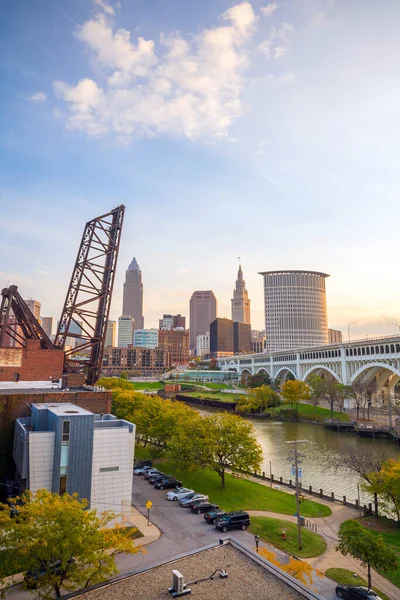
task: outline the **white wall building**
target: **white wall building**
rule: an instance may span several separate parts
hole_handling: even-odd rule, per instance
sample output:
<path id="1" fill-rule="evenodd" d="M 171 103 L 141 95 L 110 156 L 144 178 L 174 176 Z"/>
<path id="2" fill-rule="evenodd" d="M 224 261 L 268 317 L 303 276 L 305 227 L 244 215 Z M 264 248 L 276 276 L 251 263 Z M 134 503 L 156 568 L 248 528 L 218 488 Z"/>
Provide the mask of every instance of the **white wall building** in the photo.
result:
<path id="1" fill-rule="evenodd" d="M 196 355 L 202 357 L 210 354 L 210 334 L 208 331 L 206 334 L 202 335 L 198 335 L 196 339 Z"/>
<path id="2" fill-rule="evenodd" d="M 126 347 L 133 346 L 134 334 L 135 324 L 135 320 L 130 316 L 126 315 L 120 317 L 118 321 L 118 347 Z"/>

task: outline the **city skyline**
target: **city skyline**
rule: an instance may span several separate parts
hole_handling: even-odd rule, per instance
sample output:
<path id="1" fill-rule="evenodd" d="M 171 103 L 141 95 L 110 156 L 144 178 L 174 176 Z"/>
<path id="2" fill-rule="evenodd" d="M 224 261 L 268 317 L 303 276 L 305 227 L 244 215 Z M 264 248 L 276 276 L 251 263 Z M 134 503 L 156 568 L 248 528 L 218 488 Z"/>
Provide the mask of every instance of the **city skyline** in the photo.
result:
<path id="1" fill-rule="evenodd" d="M 0 166 L 1 287 L 16 283 L 23 296 L 40 300 L 43 314 L 59 318 L 84 222 L 123 201 L 127 208 L 110 320 L 121 316 L 124 267 L 136 253 L 145 276 L 145 327 L 155 327 L 162 313 L 188 314 L 189 297 L 194 289 L 212 289 L 219 300 L 219 315 L 230 317 L 231 274 L 238 254 L 242 257 L 252 309 L 252 327 L 262 330 L 264 321 L 261 270 L 308 269 L 331 272 L 327 292 L 329 327 L 342 330 L 346 340 L 347 324 L 352 322 L 352 337 L 398 333 L 400 281 L 391 274 L 400 210 L 397 200 L 398 86 L 397 62 L 399 5 L 383 0 L 377 12 L 372 1 L 350 3 L 343 0 L 273 3 L 273 10 L 259 0 L 241 3 L 225 0 L 205 0 L 188 11 L 183 0 L 154 0 L 153 4 L 104 2 L 108 12 L 90 0 L 70 0 L 66 13 L 57 0 L 51 3 L 22 0 L 6 12 L 3 53 L 0 58 L 4 91 L 0 98 L 0 148 L 4 158 Z M 144 107 L 138 124 L 119 105 L 113 90 L 125 89 L 130 102 Z M 147 100 L 154 84 L 160 101 L 154 106 Z M 177 110 L 174 102 L 187 91 L 188 104 Z M 195 83 L 184 67 L 195 66 L 199 76 Z M 136 95 L 136 78 L 141 78 L 144 99 Z M 117 54 L 120 39 L 125 39 L 125 55 Z M 120 112 L 127 129 L 118 134 Z M 377 225 L 379 213 L 387 216 L 384 227 Z M 177 71 L 174 56 L 181 56 L 183 68 Z M 114 110 L 112 121 L 104 114 Z"/>

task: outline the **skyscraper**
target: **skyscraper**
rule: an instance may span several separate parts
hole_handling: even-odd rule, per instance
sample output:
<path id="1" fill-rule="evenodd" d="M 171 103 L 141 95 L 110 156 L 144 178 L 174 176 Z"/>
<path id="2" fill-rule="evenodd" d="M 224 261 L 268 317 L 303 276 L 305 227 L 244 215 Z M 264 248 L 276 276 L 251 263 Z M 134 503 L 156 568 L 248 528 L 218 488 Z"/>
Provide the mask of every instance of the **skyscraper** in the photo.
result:
<path id="1" fill-rule="evenodd" d="M 272 352 L 317 346 L 328 343 L 327 311 L 325 281 L 329 275 L 324 273 L 309 271 L 286 270 L 278 271 L 262 272 L 264 280 L 265 320 L 266 330 L 266 352 Z"/>
<path id="2" fill-rule="evenodd" d="M 119 318 L 118 323 L 118 347 L 122 348 L 125 347 L 133 346 L 134 335 L 135 323 L 134 319 L 129 315 L 124 315 Z"/>
<path id="3" fill-rule="evenodd" d="M 31 299 L 27 299 L 29 300 L 25 300 L 25 302 L 28 307 L 36 319 L 39 320 L 40 316 L 41 307 L 41 303 L 39 301 Z"/>
<path id="4" fill-rule="evenodd" d="M 135 257 L 134 257 L 126 272 L 126 277 L 123 292 L 123 307 L 122 314 L 125 316 L 131 316 L 134 320 L 136 328 L 142 329 L 144 328 L 143 305 L 143 291 L 142 274 Z"/>
<path id="5" fill-rule="evenodd" d="M 112 346 L 110 347 L 115 347 L 116 345 L 116 322 L 112 320 L 108 320 L 107 324 L 106 335 L 105 343 L 105 347 Z"/>
<path id="6" fill-rule="evenodd" d="M 231 300 L 232 312 L 232 320 L 235 322 L 239 322 L 247 324 L 251 324 L 250 315 L 250 302 L 244 280 L 242 271 L 241 264 L 239 264 L 238 275 L 236 282 L 236 286 L 233 292 L 233 299 Z"/>
<path id="7" fill-rule="evenodd" d="M 53 317 L 42 317 L 42 327 L 45 332 L 49 337 L 52 335 L 53 321 Z"/>
<path id="8" fill-rule="evenodd" d="M 210 330 L 210 323 L 217 317 L 217 300 L 213 291 L 209 290 L 205 291 L 195 291 L 192 295 L 190 302 L 190 350 L 196 350 L 197 335 L 206 335 Z"/>

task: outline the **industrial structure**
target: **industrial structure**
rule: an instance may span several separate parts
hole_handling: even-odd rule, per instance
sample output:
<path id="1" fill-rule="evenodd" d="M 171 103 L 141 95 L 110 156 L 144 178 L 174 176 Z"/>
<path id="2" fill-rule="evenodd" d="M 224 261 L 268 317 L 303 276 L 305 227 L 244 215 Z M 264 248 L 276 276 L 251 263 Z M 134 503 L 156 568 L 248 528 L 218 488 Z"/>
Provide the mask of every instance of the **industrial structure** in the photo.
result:
<path id="1" fill-rule="evenodd" d="M 52 382 L 59 377 L 75 376 L 75 383 L 79 380 L 93 386 L 100 375 L 113 288 L 125 208 L 122 204 L 108 213 L 95 218 L 86 223 L 54 342 L 50 338 L 19 293 L 17 286 L 13 285 L 2 290 L 2 300 L 0 310 L 0 381 L 8 381 L 16 383 L 27 381 L 26 365 L 33 361 L 37 367 L 36 380 L 40 371 L 40 365 L 56 353 L 62 353 L 62 361 L 55 361 L 59 366 L 48 377 Z M 79 349 L 66 347 L 66 337 L 74 338 Z M 4 348 L 6 338 L 12 338 L 19 347 Z"/>

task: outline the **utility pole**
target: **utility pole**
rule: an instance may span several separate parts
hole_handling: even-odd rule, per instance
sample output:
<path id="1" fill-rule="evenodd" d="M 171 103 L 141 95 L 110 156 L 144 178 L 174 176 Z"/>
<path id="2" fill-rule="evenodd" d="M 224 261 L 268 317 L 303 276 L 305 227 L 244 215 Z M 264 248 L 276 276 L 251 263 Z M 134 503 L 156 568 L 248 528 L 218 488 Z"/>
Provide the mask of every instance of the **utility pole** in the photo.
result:
<path id="1" fill-rule="evenodd" d="M 292 463 L 292 469 L 294 468 L 295 473 L 296 503 L 297 522 L 298 544 L 298 549 L 302 551 L 302 540 L 301 525 L 300 502 L 300 495 L 299 480 L 301 476 L 300 468 L 301 466 L 303 455 L 298 452 L 298 444 L 306 442 L 309 440 L 296 440 L 285 442 L 293 445 L 291 452 L 290 452 L 288 460 Z"/>

